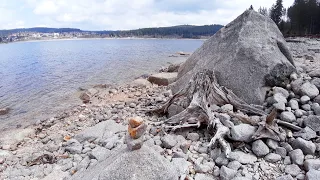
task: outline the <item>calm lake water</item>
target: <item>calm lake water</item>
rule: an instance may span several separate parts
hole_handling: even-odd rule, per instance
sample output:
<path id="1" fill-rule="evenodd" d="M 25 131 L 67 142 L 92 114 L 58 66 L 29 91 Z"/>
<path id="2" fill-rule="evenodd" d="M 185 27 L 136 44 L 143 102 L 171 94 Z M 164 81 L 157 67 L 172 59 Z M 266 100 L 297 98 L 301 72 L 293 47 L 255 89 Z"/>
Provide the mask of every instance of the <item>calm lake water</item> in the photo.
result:
<path id="1" fill-rule="evenodd" d="M 79 87 L 88 87 L 97 84 L 122 84 L 130 81 L 142 74 L 152 73 L 158 70 L 163 66 L 167 66 L 169 61 L 170 63 L 180 62 L 186 58 L 168 57 L 178 51 L 188 52 L 192 52 L 202 45 L 203 40 L 170 40 L 148 39 L 91 39 L 89 40 L 67 40 L 47 41 L 25 42 L 6 44 L 0 44 L 0 108 L 8 107 L 12 109 L 9 115 L 4 116 L 0 116 L 0 128 L 7 126 L 15 126 L 19 124 L 26 124 L 34 122 L 40 118 L 45 118 L 62 109 L 79 103 L 78 97 L 75 97 L 75 93 Z"/>

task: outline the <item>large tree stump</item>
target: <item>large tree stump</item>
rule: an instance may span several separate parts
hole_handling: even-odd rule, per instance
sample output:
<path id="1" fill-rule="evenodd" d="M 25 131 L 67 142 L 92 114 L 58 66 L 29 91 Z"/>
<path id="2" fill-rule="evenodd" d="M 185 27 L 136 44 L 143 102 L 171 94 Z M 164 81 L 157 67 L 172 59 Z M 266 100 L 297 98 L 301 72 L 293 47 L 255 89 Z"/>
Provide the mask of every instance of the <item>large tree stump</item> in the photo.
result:
<path id="1" fill-rule="evenodd" d="M 164 121 L 164 123 L 169 125 L 165 127 L 170 129 L 175 130 L 179 128 L 192 127 L 198 127 L 202 124 L 208 125 L 208 129 L 212 129 L 216 132 L 214 136 L 211 140 L 208 146 L 212 146 L 217 141 L 221 145 L 227 157 L 231 150 L 229 143 L 223 138 L 229 134 L 229 128 L 228 126 L 229 122 L 221 122 L 220 119 L 216 118 L 214 113 L 211 107 L 213 104 L 221 106 L 227 104 L 232 104 L 236 109 L 249 114 L 265 115 L 264 111 L 253 106 L 248 104 L 239 98 L 230 90 L 218 84 L 213 71 L 208 70 L 204 70 L 196 74 L 189 82 L 184 89 L 182 89 L 177 93 L 172 96 L 161 108 L 155 110 L 153 111 L 162 114 L 166 114 L 170 105 L 176 101 L 184 101 L 188 102 L 188 106 L 185 110 L 178 114 Z"/>
<path id="2" fill-rule="evenodd" d="M 219 143 L 227 157 L 231 150 L 230 144 L 224 139 L 230 133 L 229 129 L 232 122 L 223 119 L 223 121 L 216 117 L 212 105 L 217 105 L 221 106 L 227 104 L 232 104 L 236 110 L 249 114 L 258 115 L 260 116 L 260 122 L 256 122 L 248 116 L 240 113 L 227 112 L 229 115 L 238 119 L 242 122 L 257 126 L 259 127 L 253 137 L 255 139 L 267 138 L 279 141 L 284 138 L 281 127 L 279 128 L 278 124 L 294 130 L 300 130 L 301 128 L 289 123 L 278 120 L 276 120 L 277 113 L 275 109 L 268 115 L 260 108 L 248 104 L 235 95 L 232 91 L 218 84 L 213 71 L 208 70 L 204 70 L 194 75 L 194 76 L 185 87 L 175 94 L 161 107 L 151 111 L 161 114 L 167 114 L 169 106 L 177 101 L 187 102 L 188 104 L 187 108 L 181 112 L 162 122 L 159 124 L 164 124 L 164 128 L 173 130 L 190 127 L 199 127 L 203 124 L 207 126 L 208 131 L 216 132 L 214 136 L 211 140 L 208 146 L 211 147 L 217 142 Z"/>

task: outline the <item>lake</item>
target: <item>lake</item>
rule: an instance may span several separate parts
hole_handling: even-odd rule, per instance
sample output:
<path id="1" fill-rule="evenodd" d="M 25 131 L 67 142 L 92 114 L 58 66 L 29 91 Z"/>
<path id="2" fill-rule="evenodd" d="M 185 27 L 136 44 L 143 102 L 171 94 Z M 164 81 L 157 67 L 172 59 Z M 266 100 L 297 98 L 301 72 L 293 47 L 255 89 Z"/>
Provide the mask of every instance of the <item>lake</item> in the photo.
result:
<path id="1" fill-rule="evenodd" d="M 168 63 L 175 63 L 180 62 L 186 59 L 185 57 L 168 57 L 179 51 L 188 52 L 192 52 L 202 45 L 203 40 L 184 40 L 162 39 L 86 39 L 84 40 L 65 40 L 45 41 L 23 42 L 4 44 L 0 44 L 0 108 L 8 107 L 12 109 L 8 115 L 0 116 L 0 129 L 13 126 L 30 124 L 36 121 L 40 118 L 47 118 L 61 110 L 80 103 L 79 99 L 75 95 L 79 87 L 88 87 L 98 84 L 122 84 L 133 80 L 140 75 L 154 73 L 164 66 L 168 66 Z"/>

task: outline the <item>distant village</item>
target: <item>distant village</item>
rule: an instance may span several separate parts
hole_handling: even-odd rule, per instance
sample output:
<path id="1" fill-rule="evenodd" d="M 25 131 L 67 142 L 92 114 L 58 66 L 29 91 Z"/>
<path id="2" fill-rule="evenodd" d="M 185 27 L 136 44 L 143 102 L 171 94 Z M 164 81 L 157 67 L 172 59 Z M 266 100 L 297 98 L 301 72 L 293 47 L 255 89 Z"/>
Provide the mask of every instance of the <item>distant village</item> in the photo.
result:
<path id="1" fill-rule="evenodd" d="M 7 43 L 21 41 L 41 40 L 60 39 L 65 39 L 84 38 L 101 38 L 110 37 L 110 35 L 109 34 L 105 34 L 93 32 L 69 32 L 55 33 L 57 32 L 52 33 L 48 33 L 30 32 L 17 32 L 19 33 L 14 33 L 6 35 L 3 35 L 3 37 L 0 33 L 0 43 Z"/>

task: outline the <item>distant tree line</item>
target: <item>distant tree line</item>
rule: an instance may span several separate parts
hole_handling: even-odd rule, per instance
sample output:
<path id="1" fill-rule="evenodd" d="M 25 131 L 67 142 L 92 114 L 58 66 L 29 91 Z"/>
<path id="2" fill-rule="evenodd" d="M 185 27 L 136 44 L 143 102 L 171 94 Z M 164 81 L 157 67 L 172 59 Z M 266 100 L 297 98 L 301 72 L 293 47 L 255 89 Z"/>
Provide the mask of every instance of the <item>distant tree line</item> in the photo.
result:
<path id="1" fill-rule="evenodd" d="M 261 7 L 257 10 L 262 14 L 268 16 L 277 24 L 279 28 L 285 36 L 297 36 L 316 35 L 320 35 L 320 3 L 316 0 L 295 0 L 292 6 L 287 9 L 283 7 L 283 0 L 277 0 L 275 4 L 269 10 L 265 7 Z"/>
<path id="2" fill-rule="evenodd" d="M 25 32 L 48 33 L 71 33 L 75 32 L 80 33 L 94 33 L 97 35 L 101 35 L 101 37 L 146 37 L 163 38 L 161 37 L 176 38 L 200 38 L 204 36 L 211 36 L 215 34 L 219 30 L 224 26 L 220 25 L 208 25 L 200 26 L 184 25 L 179 26 L 166 27 L 152 28 L 145 28 L 133 30 L 121 31 L 83 31 L 79 29 L 69 28 L 48 28 L 44 27 L 28 28 L 18 29 L 4 30 L 0 30 L 0 38 L 14 33 Z"/>
<path id="3" fill-rule="evenodd" d="M 209 25 L 199 26 L 183 25 L 181 26 L 164 27 L 154 28 L 146 28 L 134 30 L 123 31 L 119 31 L 112 33 L 113 36 L 128 37 L 136 36 L 137 37 L 169 37 L 190 38 L 199 38 L 202 36 L 211 36 L 213 35 L 224 26 L 220 25 Z"/>

